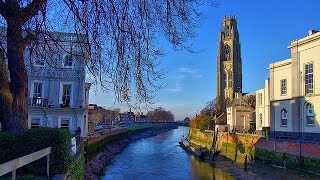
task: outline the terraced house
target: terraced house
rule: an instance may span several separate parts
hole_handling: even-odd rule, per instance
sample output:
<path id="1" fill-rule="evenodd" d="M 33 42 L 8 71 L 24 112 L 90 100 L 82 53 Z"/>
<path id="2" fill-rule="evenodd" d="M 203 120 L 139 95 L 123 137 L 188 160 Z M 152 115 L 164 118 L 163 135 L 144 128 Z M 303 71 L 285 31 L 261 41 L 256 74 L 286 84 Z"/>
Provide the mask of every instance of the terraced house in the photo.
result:
<path id="1" fill-rule="evenodd" d="M 25 59 L 28 72 L 29 101 L 28 114 L 28 122 L 29 128 L 44 127 L 68 128 L 72 134 L 80 127 L 82 136 L 86 136 L 88 131 L 88 104 L 90 85 L 92 84 L 85 82 L 86 72 L 85 67 L 85 63 L 88 59 L 87 51 L 88 47 L 86 43 L 86 37 L 67 33 L 58 33 L 50 33 L 50 39 L 54 39 L 55 41 L 43 39 L 40 43 L 34 44 L 26 48 L 25 55 L 26 59 Z"/>

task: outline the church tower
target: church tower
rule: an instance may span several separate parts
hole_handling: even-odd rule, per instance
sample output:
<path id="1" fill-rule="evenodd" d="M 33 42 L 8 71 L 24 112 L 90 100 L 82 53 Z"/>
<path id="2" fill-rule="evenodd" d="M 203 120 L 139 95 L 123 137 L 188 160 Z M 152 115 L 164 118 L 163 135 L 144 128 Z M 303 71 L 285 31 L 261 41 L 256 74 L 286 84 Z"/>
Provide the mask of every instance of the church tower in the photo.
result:
<path id="1" fill-rule="evenodd" d="M 220 107 L 222 111 L 225 111 L 228 104 L 231 103 L 234 98 L 236 92 L 242 92 L 242 67 L 239 37 L 236 19 L 233 15 L 228 17 L 224 17 L 221 29 L 219 35 L 218 51 L 217 64 L 217 95 L 218 101 L 223 102 Z"/>

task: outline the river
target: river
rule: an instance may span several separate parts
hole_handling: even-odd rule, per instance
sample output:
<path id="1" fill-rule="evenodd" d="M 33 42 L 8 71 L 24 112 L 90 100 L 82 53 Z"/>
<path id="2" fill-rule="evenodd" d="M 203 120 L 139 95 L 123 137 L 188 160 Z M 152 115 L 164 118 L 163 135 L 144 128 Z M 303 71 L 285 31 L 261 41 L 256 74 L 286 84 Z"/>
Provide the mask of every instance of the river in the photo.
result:
<path id="1" fill-rule="evenodd" d="M 182 148 L 178 146 L 178 142 L 183 135 L 187 135 L 188 131 L 188 127 L 180 127 L 165 133 L 160 134 L 154 137 L 143 139 L 131 144 L 122 152 L 114 157 L 107 165 L 104 170 L 105 174 L 102 178 L 106 180 L 111 179 L 178 179 L 219 179 L 224 180 L 235 179 L 220 168 L 216 168 L 212 165 L 208 163 L 200 161 L 193 156 L 185 152 Z"/>

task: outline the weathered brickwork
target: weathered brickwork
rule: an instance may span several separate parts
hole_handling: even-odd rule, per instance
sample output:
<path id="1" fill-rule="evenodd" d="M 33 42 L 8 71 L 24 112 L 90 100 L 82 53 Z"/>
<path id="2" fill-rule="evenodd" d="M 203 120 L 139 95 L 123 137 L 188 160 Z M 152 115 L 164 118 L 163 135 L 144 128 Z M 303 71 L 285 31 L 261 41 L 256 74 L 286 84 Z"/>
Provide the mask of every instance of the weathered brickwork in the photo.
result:
<path id="1" fill-rule="evenodd" d="M 310 144 L 295 142 L 287 141 L 261 138 L 258 142 L 257 141 L 256 147 L 259 148 L 276 152 L 283 152 L 292 154 L 296 155 L 300 155 L 300 150 L 302 156 L 309 157 L 313 158 L 320 159 L 320 145 L 318 144 Z"/>

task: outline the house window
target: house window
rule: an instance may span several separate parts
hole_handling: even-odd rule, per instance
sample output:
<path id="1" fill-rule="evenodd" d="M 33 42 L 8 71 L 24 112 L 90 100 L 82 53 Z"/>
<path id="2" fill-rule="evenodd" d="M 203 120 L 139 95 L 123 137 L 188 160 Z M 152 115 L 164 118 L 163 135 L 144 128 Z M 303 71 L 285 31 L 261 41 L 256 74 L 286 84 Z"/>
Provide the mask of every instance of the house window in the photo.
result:
<path id="1" fill-rule="evenodd" d="M 34 82 L 33 97 L 34 98 L 38 98 L 42 97 L 42 83 L 36 82 L 35 84 Z"/>
<path id="2" fill-rule="evenodd" d="M 286 95 L 287 93 L 287 80 L 286 79 L 282 79 L 281 82 L 281 95 Z"/>
<path id="3" fill-rule="evenodd" d="M 88 103 L 87 100 L 88 102 L 88 98 L 89 90 L 88 89 L 85 89 L 85 102 L 86 106 Z"/>
<path id="4" fill-rule="evenodd" d="M 305 93 L 308 94 L 312 94 L 313 92 L 313 64 L 311 63 L 309 64 L 305 64 Z"/>
<path id="5" fill-rule="evenodd" d="M 36 128 L 40 127 L 40 119 L 38 118 L 32 118 L 31 121 L 30 126 L 31 130 L 32 128 Z"/>
<path id="6" fill-rule="evenodd" d="M 64 57 L 64 67 L 72 67 L 73 65 L 73 60 L 72 55 L 68 54 Z"/>
<path id="7" fill-rule="evenodd" d="M 260 126 L 262 127 L 263 120 L 263 116 L 260 112 L 259 118 L 260 122 Z"/>
<path id="8" fill-rule="evenodd" d="M 64 128 L 67 129 L 69 128 L 69 123 L 70 119 L 66 118 L 62 118 L 61 121 L 60 128 Z"/>
<path id="9" fill-rule="evenodd" d="M 314 125 L 315 121 L 314 123 L 315 120 L 314 115 L 315 117 L 312 105 L 309 103 L 307 103 L 306 108 L 306 124 L 309 125 Z"/>
<path id="10" fill-rule="evenodd" d="M 282 109 L 281 112 L 281 126 L 287 126 L 287 110 L 286 109 Z"/>
<path id="11" fill-rule="evenodd" d="M 39 52 L 33 50 L 35 49 L 31 48 L 29 50 L 29 55 L 31 60 L 32 58 L 36 66 L 44 66 L 45 62 L 45 59 L 44 55 L 39 53 Z"/>
<path id="12" fill-rule="evenodd" d="M 259 93 L 258 97 L 259 95 L 259 105 L 262 106 L 263 104 L 263 100 L 262 93 Z"/>
<path id="13" fill-rule="evenodd" d="M 66 105 L 70 105 L 71 97 L 71 84 L 63 84 L 62 93 L 62 104 Z"/>

